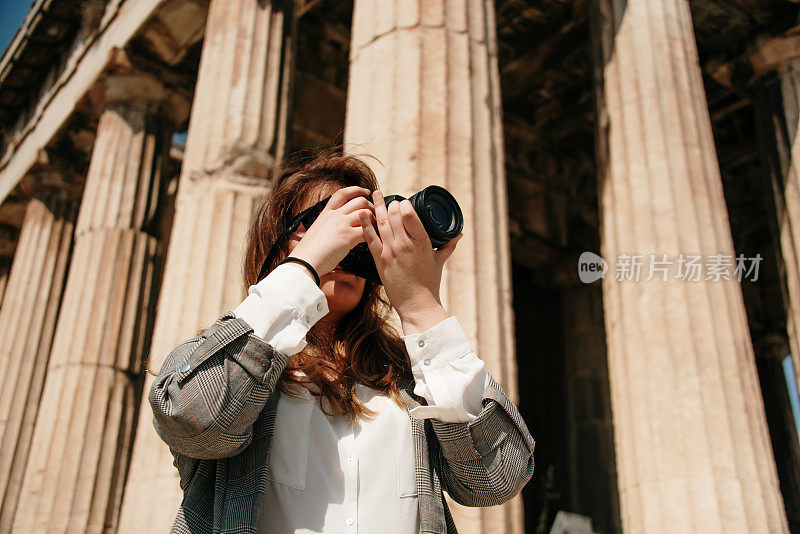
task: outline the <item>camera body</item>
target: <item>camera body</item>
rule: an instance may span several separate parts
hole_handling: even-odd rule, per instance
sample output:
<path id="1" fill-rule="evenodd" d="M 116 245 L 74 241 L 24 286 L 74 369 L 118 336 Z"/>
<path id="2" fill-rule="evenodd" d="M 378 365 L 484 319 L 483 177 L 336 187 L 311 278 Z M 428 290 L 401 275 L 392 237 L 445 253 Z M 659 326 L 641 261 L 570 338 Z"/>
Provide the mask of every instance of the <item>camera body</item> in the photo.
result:
<path id="1" fill-rule="evenodd" d="M 431 185 L 412 195 L 408 199 L 421 221 L 430 239 L 434 249 L 439 248 L 460 234 L 463 229 L 464 221 L 460 207 L 454 197 L 445 188 L 435 185 Z M 371 253 L 366 243 L 362 242 L 355 246 L 339 264 L 342 269 L 378 284 L 382 283 Z M 328 196 L 297 215 L 272 247 L 263 264 L 258 279 L 262 279 L 268 266 L 272 263 L 281 243 L 302 224 L 308 228 L 322 211 L 330 198 Z M 402 195 L 388 195 L 383 198 L 387 206 L 393 201 L 406 200 Z"/>
<path id="2" fill-rule="evenodd" d="M 439 186 L 432 185 L 412 195 L 408 198 L 426 230 L 434 249 L 441 247 L 462 232 L 464 222 L 462 213 L 456 200 L 447 190 Z M 341 268 L 356 275 L 375 282 L 381 284 L 380 278 L 371 253 L 366 243 L 358 243 L 340 263 Z M 403 201 L 405 197 L 398 195 L 389 195 L 383 198 L 387 206 L 393 201 Z"/>

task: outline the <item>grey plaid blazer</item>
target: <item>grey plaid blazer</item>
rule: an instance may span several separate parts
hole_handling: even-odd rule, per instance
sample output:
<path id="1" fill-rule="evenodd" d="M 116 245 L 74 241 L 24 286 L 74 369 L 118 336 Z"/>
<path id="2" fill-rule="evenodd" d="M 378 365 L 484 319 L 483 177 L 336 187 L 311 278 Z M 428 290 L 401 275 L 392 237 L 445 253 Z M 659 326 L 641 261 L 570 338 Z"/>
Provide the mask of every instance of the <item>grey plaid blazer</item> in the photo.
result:
<path id="1" fill-rule="evenodd" d="M 172 452 L 184 494 L 171 533 L 255 533 L 271 476 L 268 459 L 279 393 L 275 385 L 290 358 L 253 334 L 252 326 L 228 311 L 203 333 L 181 344 L 170 352 L 149 392 L 156 431 Z M 455 501 L 467 506 L 488 506 L 501 504 L 516 495 L 532 476 L 534 468 L 533 454 L 535 442 L 516 408 L 492 377 L 484 393 L 482 413 L 470 423 L 450 423 L 432 419 L 411 419 L 415 454 L 415 466 L 421 533 L 453 534 L 457 532 L 442 491 L 446 490 Z M 400 394 L 413 408 L 425 400 L 413 394 L 413 384 L 403 382 Z"/>

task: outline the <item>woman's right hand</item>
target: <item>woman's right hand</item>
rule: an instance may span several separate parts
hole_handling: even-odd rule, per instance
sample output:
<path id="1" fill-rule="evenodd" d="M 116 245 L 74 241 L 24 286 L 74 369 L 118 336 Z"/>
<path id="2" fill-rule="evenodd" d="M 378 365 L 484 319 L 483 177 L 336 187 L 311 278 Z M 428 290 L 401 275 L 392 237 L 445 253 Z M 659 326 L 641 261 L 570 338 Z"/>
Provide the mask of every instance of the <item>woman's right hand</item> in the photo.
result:
<path id="1" fill-rule="evenodd" d="M 322 276 L 333 270 L 352 248 L 365 239 L 360 220 L 360 213 L 364 212 L 371 222 L 375 223 L 374 206 L 369 199 L 370 190 L 359 186 L 348 186 L 335 191 L 309 229 L 300 228 L 289 239 L 289 255 L 308 261 L 316 270 L 318 275 Z"/>

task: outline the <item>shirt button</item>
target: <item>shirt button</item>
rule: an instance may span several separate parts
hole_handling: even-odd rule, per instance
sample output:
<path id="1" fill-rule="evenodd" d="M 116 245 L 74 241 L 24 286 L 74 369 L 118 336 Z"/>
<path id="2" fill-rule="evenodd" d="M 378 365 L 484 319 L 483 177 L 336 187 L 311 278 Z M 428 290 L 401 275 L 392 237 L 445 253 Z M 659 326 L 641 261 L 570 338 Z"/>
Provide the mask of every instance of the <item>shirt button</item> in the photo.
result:
<path id="1" fill-rule="evenodd" d="M 306 315 L 305 318 L 306 322 L 309 323 L 310 323 L 310 319 L 308 315 Z"/>
<path id="2" fill-rule="evenodd" d="M 321 311 L 322 307 L 322 303 L 320 302 L 318 302 L 316 308 L 319 311 Z"/>
<path id="3" fill-rule="evenodd" d="M 355 520 L 351 517 L 348 517 L 345 521 L 346 525 L 350 526 L 353 525 L 354 521 Z"/>
<path id="4" fill-rule="evenodd" d="M 348 461 L 352 462 L 354 458 L 354 456 L 352 453 L 348 455 L 347 458 Z"/>
<path id="5" fill-rule="evenodd" d="M 425 343 L 426 342 L 422 339 L 421 338 L 418 342 L 418 346 L 420 347 L 424 347 Z"/>
<path id="6" fill-rule="evenodd" d="M 183 373 L 184 372 L 188 371 L 190 368 L 190 366 L 187 362 L 186 364 L 184 364 L 180 367 L 179 371 Z"/>
<path id="7" fill-rule="evenodd" d="M 430 359 L 426 359 L 424 360 L 423 361 L 424 365 L 428 366 L 430 365 L 431 361 Z"/>

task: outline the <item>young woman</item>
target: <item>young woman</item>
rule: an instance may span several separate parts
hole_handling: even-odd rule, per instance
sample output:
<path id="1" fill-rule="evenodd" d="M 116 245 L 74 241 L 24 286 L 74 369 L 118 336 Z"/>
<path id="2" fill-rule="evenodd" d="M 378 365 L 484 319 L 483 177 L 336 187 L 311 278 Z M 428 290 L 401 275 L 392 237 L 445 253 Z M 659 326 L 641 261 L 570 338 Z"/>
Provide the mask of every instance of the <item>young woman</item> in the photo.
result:
<path id="1" fill-rule="evenodd" d="M 244 280 L 249 296 L 200 334 L 171 351 L 149 393 L 155 428 L 172 450 L 184 495 L 172 532 L 343 533 L 456 533 L 442 490 L 465 506 L 490 506 L 505 502 L 518 493 L 534 473 L 534 440 L 520 415 L 476 355 L 456 317 L 449 315 L 440 303 L 439 288 L 443 266 L 461 236 L 435 251 L 409 200 L 386 204 L 368 165 L 352 156 L 325 156 L 305 166 L 282 169 L 251 225 L 245 256 Z M 264 278 L 256 279 L 270 247 L 301 211 L 330 195 L 324 209 L 308 228 L 301 226 L 290 237 Z M 389 301 L 381 299 L 380 285 L 340 269 L 339 263 L 357 243 L 367 242 Z M 389 305 L 399 314 L 403 332 L 400 336 L 388 323 Z"/>

